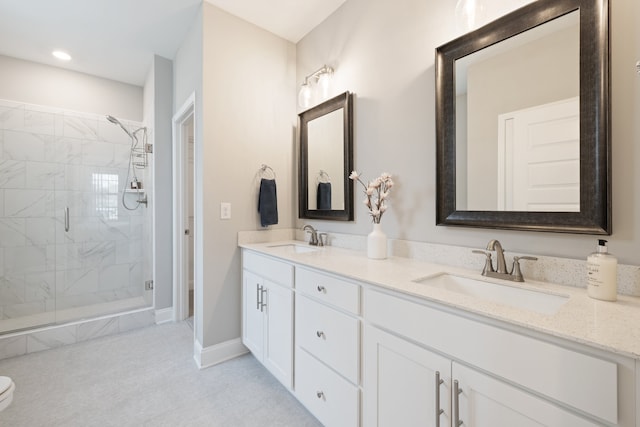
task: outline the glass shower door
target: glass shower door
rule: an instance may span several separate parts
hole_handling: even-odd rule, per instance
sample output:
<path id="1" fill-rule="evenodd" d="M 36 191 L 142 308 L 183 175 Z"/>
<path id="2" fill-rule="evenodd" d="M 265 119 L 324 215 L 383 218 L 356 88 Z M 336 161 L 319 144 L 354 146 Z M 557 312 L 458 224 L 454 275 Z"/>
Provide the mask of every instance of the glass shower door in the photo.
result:
<path id="1" fill-rule="evenodd" d="M 59 223 L 56 234 L 57 308 L 56 322 L 60 323 L 135 309 L 146 305 L 143 298 L 144 284 L 142 269 L 142 256 L 145 252 L 142 246 L 142 220 L 146 206 L 131 212 L 122 205 L 122 196 L 125 189 L 130 150 L 130 143 L 126 134 L 101 117 L 85 117 L 66 115 L 63 120 L 63 134 L 66 141 L 79 144 L 79 157 L 66 165 L 64 188 L 56 191 L 56 211 L 61 212 L 68 210 L 68 221 Z"/>
<path id="2" fill-rule="evenodd" d="M 51 159 L 49 155 L 53 146 L 55 122 L 53 116 L 31 109 L 26 109 L 24 105 L 2 101 L 0 105 L 0 334 L 55 322 L 56 296 L 55 246 L 56 224 L 60 219 L 55 208 L 55 191 L 64 181 L 64 167 Z"/>
<path id="3" fill-rule="evenodd" d="M 0 334 L 53 324 L 91 318 L 150 306 L 152 290 L 145 290 L 145 278 L 150 278 L 151 240 L 151 213 L 146 204 L 136 203 L 141 194 L 123 192 L 130 184 L 130 167 L 131 141 L 127 134 L 101 116 L 0 100 Z M 148 192 L 151 188 L 151 174 L 145 163 L 138 176 Z M 122 204 L 122 196 L 127 202 L 129 209 Z M 139 123 L 131 123 L 131 127 L 140 127 Z"/>

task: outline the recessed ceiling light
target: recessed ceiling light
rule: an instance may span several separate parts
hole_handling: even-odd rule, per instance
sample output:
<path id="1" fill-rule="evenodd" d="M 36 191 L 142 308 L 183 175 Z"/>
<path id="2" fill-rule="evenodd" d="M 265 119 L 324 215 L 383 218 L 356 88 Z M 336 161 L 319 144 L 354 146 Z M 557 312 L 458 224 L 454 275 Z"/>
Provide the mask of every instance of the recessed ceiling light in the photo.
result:
<path id="1" fill-rule="evenodd" d="M 63 51 L 59 50 L 56 50 L 52 52 L 52 55 L 58 59 L 63 61 L 67 61 L 71 60 L 71 56 L 67 53 Z"/>

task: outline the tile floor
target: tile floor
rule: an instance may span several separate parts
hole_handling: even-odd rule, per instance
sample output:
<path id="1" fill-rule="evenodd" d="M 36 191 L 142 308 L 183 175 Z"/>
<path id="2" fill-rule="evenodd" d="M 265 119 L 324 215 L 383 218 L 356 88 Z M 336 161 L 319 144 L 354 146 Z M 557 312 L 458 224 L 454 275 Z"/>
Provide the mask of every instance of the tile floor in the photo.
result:
<path id="1" fill-rule="evenodd" d="M 126 333 L 0 361 L 0 375 L 12 377 L 17 385 L 13 403 L 0 414 L 0 426 L 23 427 L 58 426 L 62 427 L 87 426 L 222 426 L 226 427 L 245 426 L 317 426 L 321 425 L 293 396 L 249 354 L 204 370 L 198 370 L 193 359 L 193 331 L 186 322 L 153 326 Z"/>

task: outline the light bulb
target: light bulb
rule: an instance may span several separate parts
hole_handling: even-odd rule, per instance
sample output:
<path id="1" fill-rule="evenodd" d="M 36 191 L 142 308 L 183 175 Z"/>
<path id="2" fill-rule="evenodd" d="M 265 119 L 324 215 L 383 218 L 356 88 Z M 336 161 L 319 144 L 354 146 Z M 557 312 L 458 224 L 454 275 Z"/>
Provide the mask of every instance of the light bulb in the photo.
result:
<path id="1" fill-rule="evenodd" d="M 303 108 L 307 108 L 310 106 L 311 102 L 311 95 L 312 95 L 310 86 L 306 82 L 302 84 L 302 85 L 298 95 L 298 101 L 299 105 Z"/>
<path id="2" fill-rule="evenodd" d="M 322 99 L 323 100 L 327 99 L 329 95 L 329 92 L 331 80 L 331 74 L 328 72 L 324 72 L 319 75 L 318 80 L 318 90 L 320 91 L 320 95 Z"/>
<path id="3" fill-rule="evenodd" d="M 482 0 L 458 0 L 456 4 L 455 12 L 458 29 L 464 32 L 473 30 L 480 26 L 485 21 L 485 7 Z"/>

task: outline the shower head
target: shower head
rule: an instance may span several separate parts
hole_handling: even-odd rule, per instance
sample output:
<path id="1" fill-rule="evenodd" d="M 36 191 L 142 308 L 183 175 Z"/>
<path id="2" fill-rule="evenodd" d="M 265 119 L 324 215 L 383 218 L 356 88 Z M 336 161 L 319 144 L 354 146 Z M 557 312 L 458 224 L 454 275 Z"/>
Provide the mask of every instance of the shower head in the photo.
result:
<path id="1" fill-rule="evenodd" d="M 125 127 L 118 119 L 113 116 L 109 115 L 106 116 L 106 117 L 108 121 L 112 123 L 120 126 L 130 138 L 134 139 L 134 137 L 132 133 L 127 129 Z"/>

